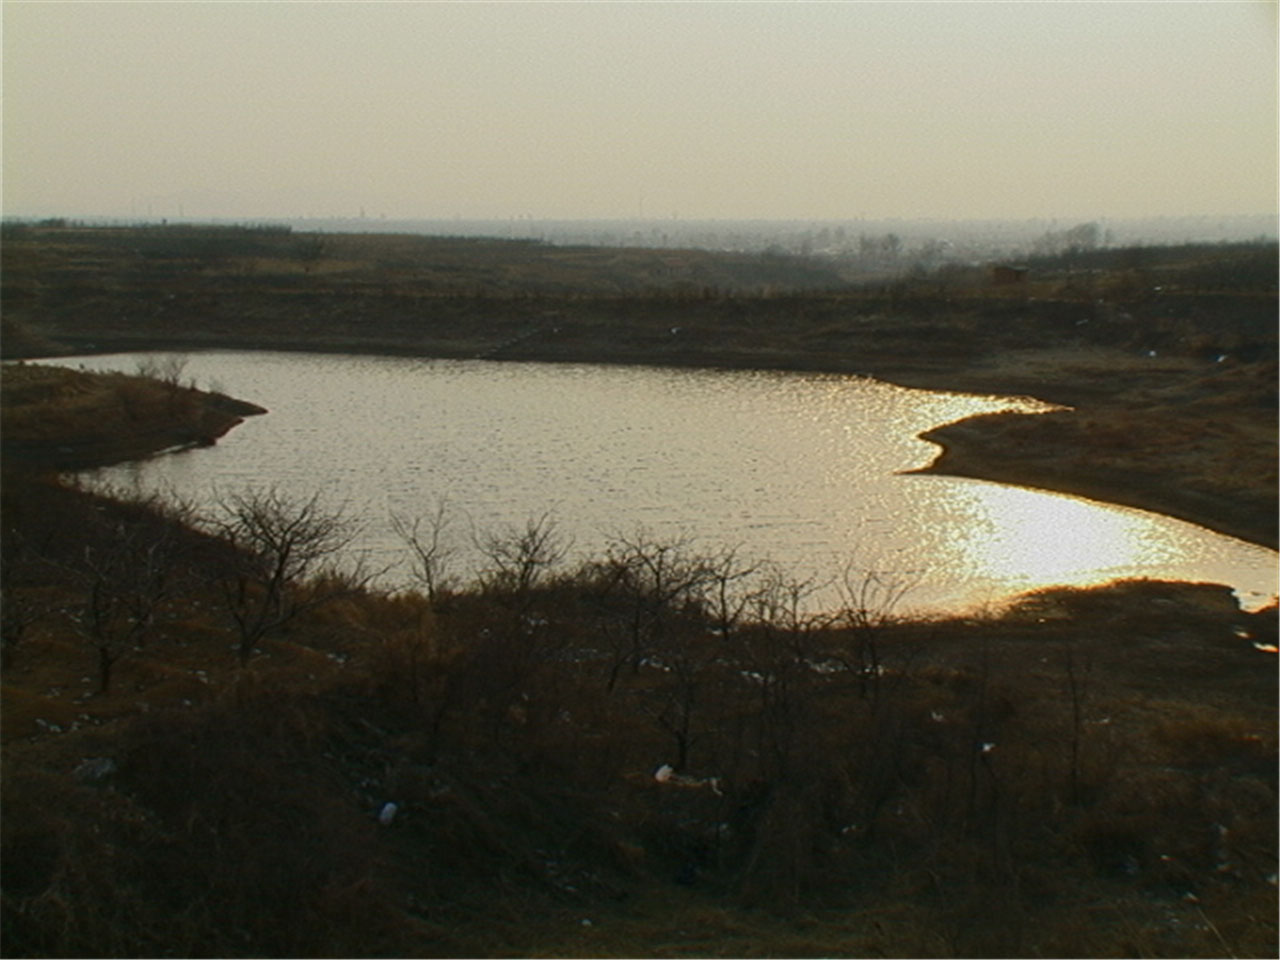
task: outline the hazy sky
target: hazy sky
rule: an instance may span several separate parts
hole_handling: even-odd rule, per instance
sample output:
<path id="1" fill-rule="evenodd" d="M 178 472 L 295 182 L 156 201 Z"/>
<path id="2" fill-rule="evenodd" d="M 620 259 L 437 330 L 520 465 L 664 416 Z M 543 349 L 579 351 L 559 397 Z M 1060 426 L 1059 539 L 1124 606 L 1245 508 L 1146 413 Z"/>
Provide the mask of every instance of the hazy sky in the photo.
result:
<path id="1" fill-rule="evenodd" d="M 644 3 L 10 2 L 3 3 L 3 201 L 5 214 L 266 218 L 304 216 L 612 218 L 1104 217 L 1271 212 L 1277 208 L 1276 4 L 1270 2 Z"/>

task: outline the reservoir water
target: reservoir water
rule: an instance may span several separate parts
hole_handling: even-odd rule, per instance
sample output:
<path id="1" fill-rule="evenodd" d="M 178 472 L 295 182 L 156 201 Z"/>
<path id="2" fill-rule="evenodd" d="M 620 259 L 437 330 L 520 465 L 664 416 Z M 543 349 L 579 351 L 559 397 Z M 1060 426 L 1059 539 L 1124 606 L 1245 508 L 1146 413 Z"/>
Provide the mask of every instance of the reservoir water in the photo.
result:
<path id="1" fill-rule="evenodd" d="M 966 479 L 901 473 L 930 463 L 939 448 L 917 438 L 918 432 L 971 414 L 1008 409 L 1043 411 L 1039 401 L 921 391 L 845 375 L 460 361 L 320 354 L 220 351 L 190 354 L 182 378 L 268 407 L 270 414 L 245 421 L 215 446 L 89 472 L 92 481 L 169 491 L 207 506 L 221 492 L 273 485 L 301 498 L 316 493 L 364 521 L 357 547 L 388 569 L 386 584 L 404 582 L 403 549 L 389 516 L 428 516 L 443 502 L 457 572 L 466 576 L 480 569 L 474 536 L 523 527 L 529 519 L 550 515 L 578 558 L 599 555 L 612 534 L 689 539 L 706 552 L 734 546 L 742 556 L 777 561 L 794 575 L 830 579 L 848 568 L 913 585 L 898 609 L 930 613 L 994 604 L 1022 591 L 1055 584 L 1086 585 L 1135 576 L 1226 583 L 1251 608 L 1275 595 L 1277 553 L 1161 515 L 1064 496 Z M 141 354 L 58 359 L 63 365 L 134 372 Z"/>

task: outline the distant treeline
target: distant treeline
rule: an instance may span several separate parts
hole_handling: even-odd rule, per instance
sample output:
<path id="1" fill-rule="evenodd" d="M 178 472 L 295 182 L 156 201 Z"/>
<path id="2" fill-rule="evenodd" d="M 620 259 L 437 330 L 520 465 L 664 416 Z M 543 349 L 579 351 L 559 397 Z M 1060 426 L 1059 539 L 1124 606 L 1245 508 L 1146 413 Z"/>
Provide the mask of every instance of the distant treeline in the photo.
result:
<path id="1" fill-rule="evenodd" d="M 6 238 L 26 236 L 32 228 L 43 229 L 93 230 L 97 231 L 117 229 L 140 233 L 158 232 L 168 236 L 188 234 L 255 235 L 268 235 L 277 236 L 291 234 L 294 228 L 290 224 L 270 222 L 224 223 L 168 222 L 163 220 L 159 223 L 148 221 L 124 222 L 109 225 L 78 219 L 59 217 L 32 219 L 6 217 L 0 223 L 0 236 Z"/>
<path id="2" fill-rule="evenodd" d="M 1280 267 L 1280 244 L 1262 237 L 1250 242 L 1197 243 L 1155 246 L 1139 245 L 1088 249 L 1074 248 L 1028 259 L 1025 264 L 1031 273 L 1075 270 L 1124 272 L 1149 275 L 1157 284 L 1162 273 L 1185 288 L 1212 290 L 1238 289 L 1245 290 L 1276 290 L 1277 272 Z"/>

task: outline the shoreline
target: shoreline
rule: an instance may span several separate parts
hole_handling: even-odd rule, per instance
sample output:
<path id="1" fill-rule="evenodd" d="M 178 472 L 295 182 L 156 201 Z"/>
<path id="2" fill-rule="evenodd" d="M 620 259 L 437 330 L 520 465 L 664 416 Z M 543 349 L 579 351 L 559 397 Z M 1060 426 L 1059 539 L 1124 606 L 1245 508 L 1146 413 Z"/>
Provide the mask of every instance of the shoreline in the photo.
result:
<path id="1" fill-rule="evenodd" d="M 1189 523 L 1218 534 L 1274 551 L 1279 549 L 1276 536 L 1245 520 L 1226 520 L 1219 513 L 1196 505 L 1197 496 L 1167 492 L 1164 497 L 1138 488 L 1146 485 L 1137 480 L 1126 483 L 1123 478 L 1111 477 L 1108 482 L 1089 475 L 1064 472 L 1048 475 L 1015 463 L 1004 463 L 985 455 L 985 440 L 977 434 L 973 422 L 991 415 L 979 415 L 922 432 L 918 437 L 940 447 L 938 455 L 926 466 L 902 472 L 908 474 L 947 476 L 999 483 L 1022 488 L 1077 497 L 1100 503 L 1145 511 Z"/>
<path id="2" fill-rule="evenodd" d="M 1277 547 L 1277 446 L 1275 245 L 1141 250 L 1142 271 L 1135 271 L 1132 250 L 1100 251 L 1091 265 L 1045 261 L 1018 287 L 994 286 L 983 269 L 905 277 L 859 286 L 810 264 L 672 251 L 662 255 L 590 248 L 574 251 L 442 238 L 340 235 L 311 238 L 240 231 L 49 228 L 10 238 L 6 244 L 6 310 L 0 355 L 32 358 L 118 351 L 231 349 L 712 369 L 809 372 L 861 376 L 911 388 L 1037 399 L 1072 410 L 1027 419 L 1015 428 L 986 418 L 939 433 L 950 451 L 931 469 L 1062 492 L 1169 514 L 1267 547 Z"/>
<path id="3" fill-rule="evenodd" d="M 1092 438 L 1082 434 L 1075 443 L 1061 435 L 1042 437 L 1046 414 L 1020 415 L 1017 444 L 1003 443 L 1005 415 L 979 415 L 929 429 L 918 436 L 942 448 L 931 464 L 909 472 L 956 476 L 1064 494 L 1165 515 L 1272 550 L 1279 548 L 1274 511 L 1251 499 L 1245 502 L 1202 490 L 1170 489 L 1160 469 L 1135 470 L 1101 466 L 1091 454 Z M 866 376 L 905 388 L 1012 397 L 1025 396 L 1064 406 L 1063 414 L 1074 419 L 1097 413 L 1094 403 L 1106 395 L 1103 385 L 1089 381 L 1071 383 L 1068 371 L 1058 370 L 1037 376 L 1032 371 L 1006 371 L 1007 361 L 969 369 L 940 369 L 937 364 L 865 363 L 873 370 L 854 370 L 845 358 L 833 357 L 829 363 L 815 363 L 813 357 L 767 353 L 757 356 L 722 352 L 716 357 L 690 356 L 685 362 L 619 349 L 608 355 L 551 355 L 533 348 L 520 356 L 475 357 L 399 341 L 363 338 L 298 341 L 292 338 L 228 338 L 216 343 L 192 338 L 120 338 L 104 344 L 100 336 L 93 344 L 65 343 L 70 356 L 124 352 L 236 350 L 318 354 L 333 353 L 437 359 L 488 359 L 493 362 L 586 363 L 628 366 L 645 365 L 678 369 L 769 370 Z M 1041 369 L 1053 360 L 1053 349 L 1046 349 L 1037 356 Z M 1037 445 L 1048 446 L 1031 457 L 1025 451 Z M 38 359 L 56 362 L 57 354 Z"/>

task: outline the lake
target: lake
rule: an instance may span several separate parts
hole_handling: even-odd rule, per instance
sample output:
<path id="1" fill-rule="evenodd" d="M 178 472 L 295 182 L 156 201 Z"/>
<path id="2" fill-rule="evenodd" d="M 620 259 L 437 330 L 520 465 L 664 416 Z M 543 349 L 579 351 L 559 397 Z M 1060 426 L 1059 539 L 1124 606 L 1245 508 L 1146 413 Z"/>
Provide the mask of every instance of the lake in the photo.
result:
<path id="1" fill-rule="evenodd" d="M 376 565 L 389 565 L 385 585 L 405 582 L 404 549 L 391 527 L 390 516 L 428 516 L 443 502 L 457 572 L 471 577 L 481 568 L 475 537 L 523 527 L 528 520 L 549 514 L 577 557 L 599 556 L 612 534 L 691 539 L 705 553 L 734 546 L 742 557 L 774 560 L 799 577 L 831 578 L 848 569 L 912 585 L 899 612 L 942 612 L 994 605 L 1019 592 L 1054 584 L 1088 585 L 1131 576 L 1227 583 L 1249 608 L 1275 595 L 1275 552 L 1149 512 L 974 480 L 900 473 L 930 463 L 939 448 L 917 438 L 919 432 L 973 414 L 1012 409 L 1033 413 L 1049 408 L 1038 401 L 914 390 L 853 376 L 786 372 L 698 370 L 216 350 L 188 355 L 183 378 L 269 408 L 269 415 L 249 419 L 215 445 L 89 472 L 93 482 L 167 490 L 206 506 L 221 492 L 274 485 L 302 498 L 316 493 L 364 521 L 357 547 Z M 134 372 L 142 354 L 58 359 L 63 365 Z M 835 602 L 829 589 L 818 602 Z"/>

